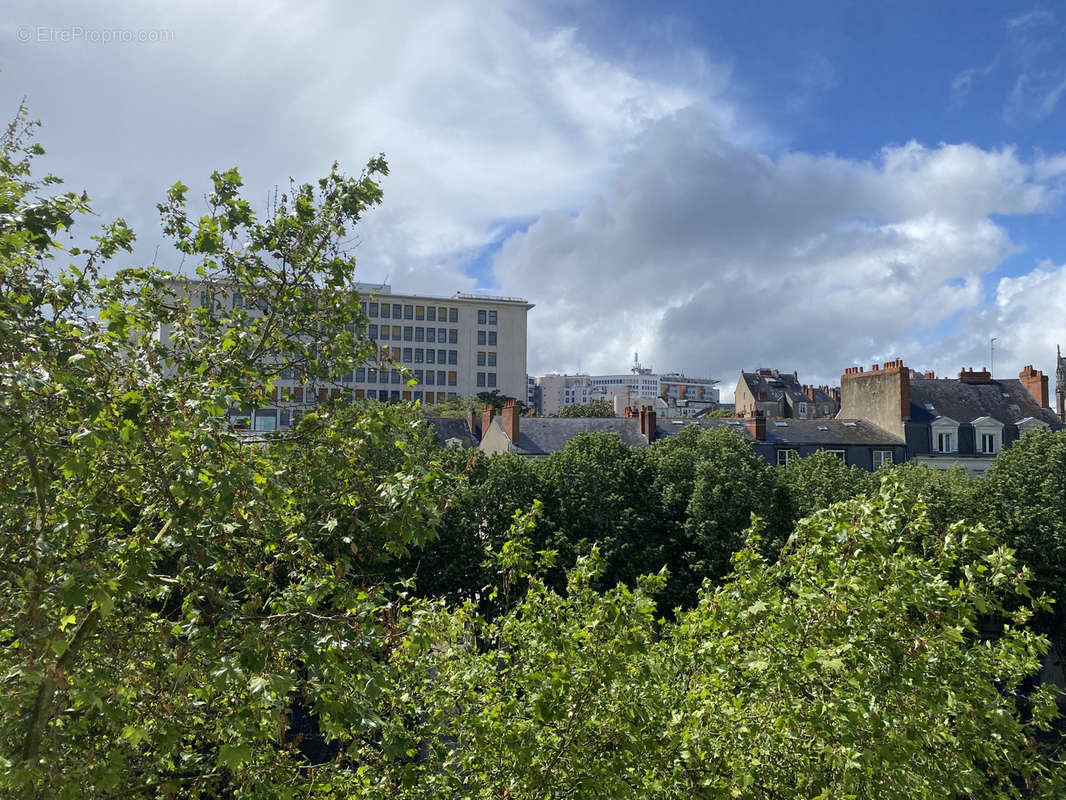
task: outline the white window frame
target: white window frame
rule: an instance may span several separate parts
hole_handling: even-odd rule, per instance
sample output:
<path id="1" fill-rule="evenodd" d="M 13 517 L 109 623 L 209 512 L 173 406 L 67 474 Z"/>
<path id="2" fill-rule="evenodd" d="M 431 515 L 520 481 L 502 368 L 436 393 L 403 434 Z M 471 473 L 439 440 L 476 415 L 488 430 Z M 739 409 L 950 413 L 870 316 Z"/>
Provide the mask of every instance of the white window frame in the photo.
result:
<path id="1" fill-rule="evenodd" d="M 931 422 L 932 444 L 933 453 L 945 454 L 958 452 L 958 422 L 948 417 L 940 417 Z M 947 448 L 942 447 L 941 436 L 947 436 Z"/>
<path id="2" fill-rule="evenodd" d="M 972 421 L 975 432 L 975 450 L 982 455 L 997 455 L 1002 448 L 1002 433 L 1004 424 L 989 416 L 983 416 Z M 985 443 L 986 437 L 990 437 L 991 449 L 985 449 Z"/>
<path id="3" fill-rule="evenodd" d="M 872 463 L 874 470 L 894 463 L 893 451 L 886 449 L 874 449 L 872 452 Z"/>
<path id="4" fill-rule="evenodd" d="M 785 466 L 795 459 L 799 459 L 799 453 L 795 449 L 785 448 L 777 449 L 777 462 L 778 466 Z"/>
<path id="5" fill-rule="evenodd" d="M 842 463 L 847 464 L 846 451 L 843 449 L 827 449 L 825 452 L 839 457 Z"/>

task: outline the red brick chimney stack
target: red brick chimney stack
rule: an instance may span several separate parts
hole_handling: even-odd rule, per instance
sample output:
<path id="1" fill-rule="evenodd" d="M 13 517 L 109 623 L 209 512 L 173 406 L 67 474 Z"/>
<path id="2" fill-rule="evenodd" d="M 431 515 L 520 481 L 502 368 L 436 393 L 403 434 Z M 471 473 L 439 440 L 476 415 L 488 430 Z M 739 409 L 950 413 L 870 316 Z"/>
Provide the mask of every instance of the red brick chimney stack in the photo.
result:
<path id="1" fill-rule="evenodd" d="M 969 384 L 982 384 L 991 382 L 991 375 L 985 367 L 981 371 L 976 371 L 972 368 L 967 369 L 963 368 L 959 373 L 958 378 L 961 382 Z"/>
<path id="2" fill-rule="evenodd" d="M 1019 374 L 1019 378 L 1025 387 L 1042 408 L 1049 407 L 1050 400 L 1048 376 L 1044 375 L 1041 370 L 1035 370 L 1032 365 L 1026 365 Z"/>
<path id="3" fill-rule="evenodd" d="M 519 439 L 519 412 L 515 400 L 511 399 L 506 401 L 501 413 L 501 423 L 504 431 L 512 443 L 517 443 Z"/>
<path id="4" fill-rule="evenodd" d="M 745 420 L 745 424 L 748 431 L 756 441 L 766 441 L 766 418 L 762 411 L 756 410 L 751 410 Z"/>
<path id="5" fill-rule="evenodd" d="M 481 429 L 481 437 L 483 438 L 487 435 L 493 419 L 495 415 L 495 407 L 491 404 L 486 404 L 482 412 Z"/>

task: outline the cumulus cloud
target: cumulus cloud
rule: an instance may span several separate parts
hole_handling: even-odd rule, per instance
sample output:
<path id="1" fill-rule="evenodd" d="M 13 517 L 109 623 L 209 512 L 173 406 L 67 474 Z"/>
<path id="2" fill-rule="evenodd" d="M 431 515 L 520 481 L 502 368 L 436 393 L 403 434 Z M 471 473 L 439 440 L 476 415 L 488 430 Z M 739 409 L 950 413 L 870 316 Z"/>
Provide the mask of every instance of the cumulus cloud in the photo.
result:
<path id="1" fill-rule="evenodd" d="M 530 220 L 545 209 L 580 204 L 601 186 L 616 156 L 647 123 L 686 106 L 700 105 L 726 128 L 740 129 L 735 107 L 724 98 L 726 74 L 695 54 L 686 60 L 691 81 L 647 77 L 589 52 L 576 34 L 520 2 L 400 0 L 381 4 L 310 3 L 156 4 L 119 1 L 87 14 L 81 6 L 25 4 L 6 9 L 7 37 L 13 42 L 17 24 L 63 31 L 74 27 L 167 30 L 168 42 L 138 45 L 28 42 L 8 49 L 0 89 L 10 108 L 26 93 L 34 114 L 46 121 L 43 139 L 57 156 L 53 169 L 79 187 L 87 186 L 104 216 L 123 214 L 135 223 L 148 249 L 158 242 L 152 210 L 168 184 L 179 178 L 200 191 L 211 170 L 239 164 L 253 198 L 263 201 L 274 184 L 317 177 L 337 158 L 350 172 L 382 150 L 393 169 L 385 184 L 387 203 L 362 226 L 361 262 L 367 279 L 390 277 L 396 287 L 438 292 L 474 288 L 463 264 L 515 221 Z M 675 62 L 686 61 L 684 49 L 669 56 Z"/>
<path id="2" fill-rule="evenodd" d="M 809 380 L 835 380 L 844 366 L 916 352 L 923 359 L 938 327 L 959 314 L 975 310 L 982 300 L 982 277 L 1017 249 L 993 215 L 1031 214 L 1046 209 L 1059 194 L 1057 179 L 1039 180 L 1035 176 L 1060 175 L 1059 170 L 1022 161 L 1012 149 L 985 150 L 969 145 L 925 146 L 915 143 L 884 149 L 876 159 L 863 161 L 793 152 L 774 158 L 728 141 L 711 121 L 697 112 L 682 112 L 653 124 L 621 165 L 609 189 L 573 215 L 550 214 L 503 244 L 494 265 L 499 282 L 541 303 L 531 314 L 530 370 L 585 368 L 591 371 L 616 371 L 635 349 L 656 367 L 729 378 L 739 369 L 765 365 L 797 369 Z"/>

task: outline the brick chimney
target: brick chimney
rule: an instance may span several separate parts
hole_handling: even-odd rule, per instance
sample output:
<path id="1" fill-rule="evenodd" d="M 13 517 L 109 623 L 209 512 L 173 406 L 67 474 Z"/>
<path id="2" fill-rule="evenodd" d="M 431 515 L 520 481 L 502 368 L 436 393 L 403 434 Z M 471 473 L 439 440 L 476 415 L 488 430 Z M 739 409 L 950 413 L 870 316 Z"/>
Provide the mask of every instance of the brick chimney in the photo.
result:
<path id="1" fill-rule="evenodd" d="M 966 369 L 965 368 L 959 371 L 958 377 L 959 381 L 968 384 L 983 384 L 991 382 L 991 375 L 984 367 L 981 371 L 976 371 L 972 368 Z"/>
<path id="2" fill-rule="evenodd" d="M 639 427 L 642 434 L 646 436 L 649 444 L 653 443 L 656 438 L 656 413 L 653 406 L 642 406 L 639 411 Z"/>
<path id="3" fill-rule="evenodd" d="M 756 410 L 751 410 L 745 420 L 745 425 L 748 431 L 756 441 L 766 441 L 766 418 L 762 411 Z"/>
<path id="4" fill-rule="evenodd" d="M 483 438 L 487 435 L 493 419 L 495 415 L 495 407 L 491 404 L 486 404 L 482 412 L 481 429 L 481 437 Z"/>
<path id="5" fill-rule="evenodd" d="M 480 425 L 479 427 L 477 416 L 473 408 L 469 408 L 466 417 L 466 421 L 472 436 L 479 439 L 481 435 Z"/>
<path id="6" fill-rule="evenodd" d="M 901 358 L 878 365 L 867 371 L 862 367 L 849 367 L 841 377 L 839 417 L 843 419 L 867 419 L 887 431 L 901 438 L 905 437 L 904 421 L 910 417 L 910 369 L 905 367 Z"/>
<path id="7" fill-rule="evenodd" d="M 504 431 L 512 443 L 518 444 L 519 438 L 519 411 L 514 399 L 506 401 L 501 413 L 501 423 Z"/>
<path id="8" fill-rule="evenodd" d="M 1035 370 L 1032 365 L 1026 365 L 1019 374 L 1019 378 L 1021 382 L 1042 408 L 1049 407 L 1050 397 L 1048 376 L 1044 375 L 1041 370 Z"/>

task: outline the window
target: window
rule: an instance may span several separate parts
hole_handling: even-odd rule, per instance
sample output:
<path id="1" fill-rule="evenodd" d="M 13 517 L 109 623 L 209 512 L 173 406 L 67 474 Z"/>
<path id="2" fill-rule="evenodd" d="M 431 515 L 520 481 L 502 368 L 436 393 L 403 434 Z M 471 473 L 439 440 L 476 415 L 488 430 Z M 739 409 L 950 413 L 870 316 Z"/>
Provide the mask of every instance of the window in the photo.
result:
<path id="1" fill-rule="evenodd" d="M 457 373 L 454 371 L 448 371 L 448 385 L 453 386 L 457 385 Z"/>
<path id="2" fill-rule="evenodd" d="M 891 450 L 873 450 L 873 466 L 875 470 L 893 463 L 893 454 Z"/>
<path id="3" fill-rule="evenodd" d="M 414 307 L 411 305 L 403 305 L 403 318 L 406 320 L 413 320 L 414 314 Z"/>
<path id="4" fill-rule="evenodd" d="M 368 336 L 372 339 L 378 339 L 378 324 L 370 324 L 368 327 Z"/>
<path id="5" fill-rule="evenodd" d="M 477 344 L 480 346 L 485 346 L 487 341 L 486 331 L 482 330 L 477 330 Z"/>
<path id="6" fill-rule="evenodd" d="M 367 398 L 372 399 L 377 399 L 377 389 L 368 389 L 365 394 Z"/>
<path id="7" fill-rule="evenodd" d="M 379 317 L 379 304 L 376 302 L 369 302 L 369 316 L 375 318 Z"/>
<path id="8" fill-rule="evenodd" d="M 798 403 L 798 413 L 800 418 L 806 418 L 807 414 L 807 403 Z"/>
<path id="9" fill-rule="evenodd" d="M 952 433 L 945 432 L 937 433 L 937 451 L 941 453 L 948 453 L 953 451 L 952 443 L 953 437 Z"/>
<path id="10" fill-rule="evenodd" d="M 785 465 L 798 458 L 798 452 L 791 449 L 781 449 L 777 451 L 777 465 Z"/>
<path id="11" fill-rule="evenodd" d="M 995 455 L 1001 449 L 1003 424 L 991 416 L 984 416 L 973 420 L 973 425 L 975 432 L 975 439 L 980 449 L 980 453 L 986 455 Z"/>
<path id="12" fill-rule="evenodd" d="M 428 385 L 435 385 L 435 372 L 432 370 L 427 370 L 425 374 L 425 378 L 424 383 Z"/>
<path id="13" fill-rule="evenodd" d="M 487 325 L 487 311 L 480 308 L 477 312 L 477 324 L 482 325 Z"/>
<path id="14" fill-rule="evenodd" d="M 830 413 L 830 406 L 828 405 L 823 405 L 823 415 L 827 417 Z"/>
<path id="15" fill-rule="evenodd" d="M 403 356 L 402 360 L 406 363 L 411 363 L 413 360 L 413 353 L 412 348 L 406 347 L 403 350 Z"/>
<path id="16" fill-rule="evenodd" d="M 414 370 L 414 378 L 416 382 L 420 384 L 423 383 L 423 370 Z"/>
<path id="17" fill-rule="evenodd" d="M 487 374 L 488 383 L 488 387 L 492 388 L 496 386 L 496 373 L 492 372 Z"/>
<path id="18" fill-rule="evenodd" d="M 445 385 L 447 378 L 447 373 L 441 370 L 437 370 L 437 384 L 442 386 Z"/>
<path id="19" fill-rule="evenodd" d="M 273 409 L 266 410 L 258 409 L 254 412 L 253 430 L 260 431 L 275 431 L 277 428 L 277 411 Z"/>
<path id="20" fill-rule="evenodd" d="M 456 323 L 459 321 L 458 308 L 453 307 L 449 308 L 448 321 L 452 323 Z"/>
<path id="21" fill-rule="evenodd" d="M 436 307 L 430 306 L 426 308 L 426 321 L 436 321 L 437 317 L 436 312 Z"/>
<path id="22" fill-rule="evenodd" d="M 458 354 L 456 350 L 448 350 L 448 365 L 457 365 L 457 356 Z"/>
<path id="23" fill-rule="evenodd" d="M 355 370 L 355 380 L 357 383 L 361 383 L 365 382 L 366 378 L 366 368 L 360 367 Z"/>
<path id="24" fill-rule="evenodd" d="M 478 351 L 476 355 L 476 366 L 486 366 L 486 353 L 483 351 Z"/>
<path id="25" fill-rule="evenodd" d="M 421 321 L 425 319 L 425 306 L 415 306 L 415 319 Z"/>
<path id="26" fill-rule="evenodd" d="M 354 377 L 354 373 L 351 371 L 345 373 L 342 377 L 341 382 L 344 383 L 349 383 L 353 382 Z"/>
<path id="27" fill-rule="evenodd" d="M 981 433 L 981 452 L 984 454 L 994 454 L 996 451 L 996 435 L 993 433 Z"/>
<path id="28" fill-rule="evenodd" d="M 488 346 L 497 346 L 497 331 L 488 331 Z"/>
<path id="29" fill-rule="evenodd" d="M 391 347 L 391 361 L 401 361 L 401 347 Z"/>
<path id="30" fill-rule="evenodd" d="M 375 337 L 381 340 L 388 340 L 390 337 L 390 326 L 386 325 L 382 325 L 380 329 L 380 336 Z M 370 327 L 375 327 L 374 325 Z"/>
<path id="31" fill-rule="evenodd" d="M 414 332 L 415 336 L 414 338 L 415 342 L 425 342 L 425 329 L 422 327 L 416 327 Z"/>
<path id="32" fill-rule="evenodd" d="M 935 419 L 930 425 L 934 452 L 941 453 L 947 453 L 958 452 L 958 434 L 959 424 L 954 420 L 943 416 Z"/>
<path id="33" fill-rule="evenodd" d="M 436 329 L 431 327 L 426 329 L 426 341 L 433 344 L 436 340 Z"/>
<path id="34" fill-rule="evenodd" d="M 423 397 L 423 392 L 421 391 L 415 391 L 414 394 L 414 400 L 417 401 L 422 401 Z"/>
<path id="35" fill-rule="evenodd" d="M 441 343 L 445 343 L 447 339 L 447 329 L 443 328 L 437 328 L 437 341 Z"/>
<path id="36" fill-rule="evenodd" d="M 450 329 L 448 336 L 448 343 L 453 344 L 457 344 L 458 333 L 457 329 Z"/>
<path id="37" fill-rule="evenodd" d="M 435 356 L 435 349 L 426 349 L 425 353 L 426 355 L 426 363 L 432 364 L 436 363 Z"/>
<path id="38" fill-rule="evenodd" d="M 414 363 L 424 363 L 424 350 L 421 348 L 415 348 L 414 353 Z"/>
<path id="39" fill-rule="evenodd" d="M 447 351 L 443 349 L 437 349 L 437 364 L 445 364 L 447 357 Z"/>
<path id="40" fill-rule="evenodd" d="M 381 303 L 381 317 L 387 319 L 391 317 L 390 309 L 390 305 L 386 303 Z"/>
<path id="41" fill-rule="evenodd" d="M 490 352 L 486 355 L 488 356 L 488 366 L 495 367 L 497 364 L 497 352 Z"/>
<path id="42" fill-rule="evenodd" d="M 837 458 L 842 462 L 846 463 L 846 456 L 844 450 L 835 449 L 825 451 Z"/>
<path id="43" fill-rule="evenodd" d="M 476 372 L 476 386 L 481 387 L 485 387 L 486 383 L 486 376 L 484 372 Z"/>
<path id="44" fill-rule="evenodd" d="M 403 329 L 403 340 L 407 342 L 413 341 L 414 335 L 414 330 L 412 326 L 405 326 Z"/>
<path id="45" fill-rule="evenodd" d="M 379 377 L 378 384 L 389 384 L 389 371 L 386 369 L 380 369 L 379 372 Z"/>
<path id="46" fill-rule="evenodd" d="M 488 310 L 488 325 L 497 325 L 497 310 Z"/>
<path id="47" fill-rule="evenodd" d="M 391 338 L 396 341 L 401 340 L 402 334 L 402 330 L 401 326 L 397 326 L 393 325 L 391 331 Z"/>
<path id="48" fill-rule="evenodd" d="M 368 368 L 367 373 L 367 383 L 377 383 L 377 369 L 373 368 Z"/>
<path id="49" fill-rule="evenodd" d="M 403 315 L 403 308 L 402 304 L 398 304 L 394 303 L 392 306 L 392 319 L 400 319 Z"/>
<path id="50" fill-rule="evenodd" d="M 294 370 L 291 368 L 283 368 L 280 372 L 280 379 L 285 380 L 294 380 Z"/>
<path id="51" fill-rule="evenodd" d="M 437 312 L 437 319 L 442 322 L 446 321 L 447 317 L 447 307 L 438 307 Z"/>

